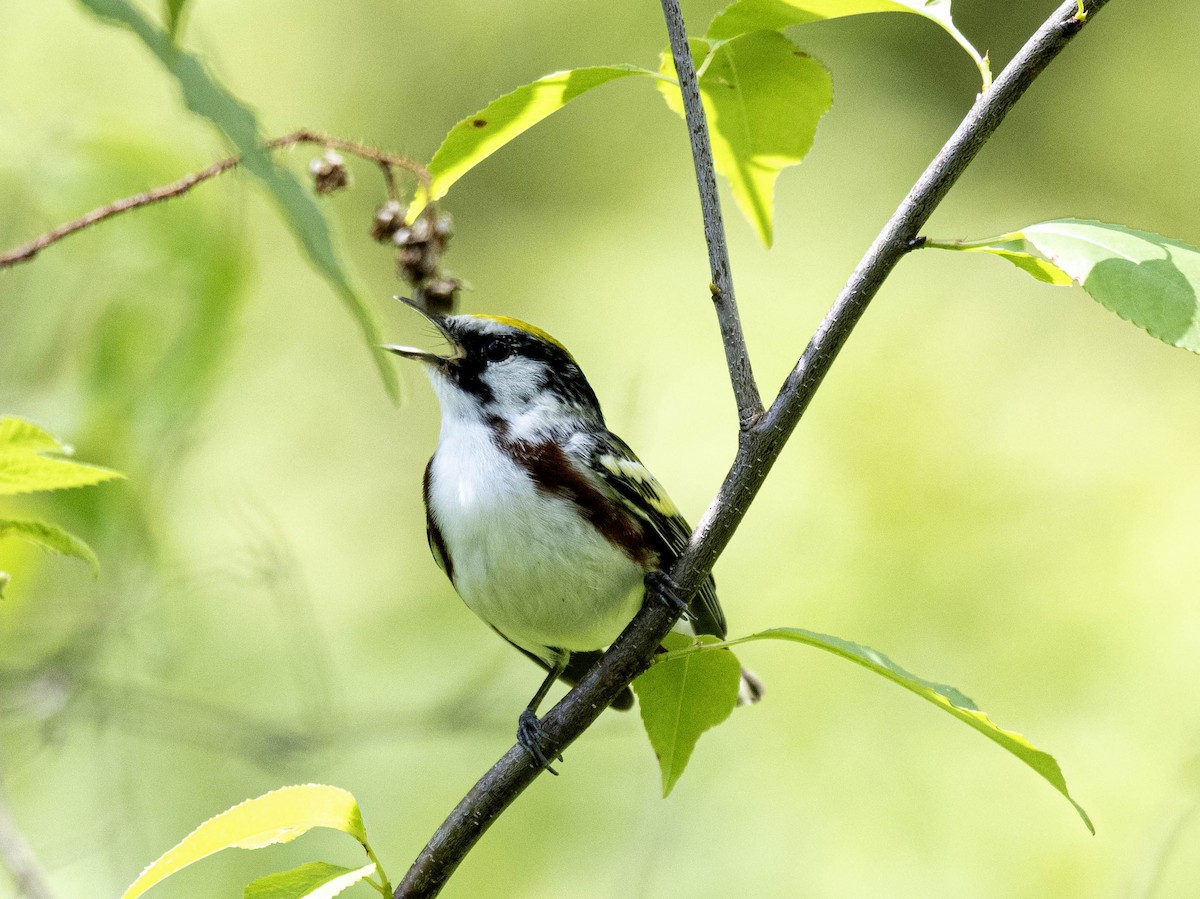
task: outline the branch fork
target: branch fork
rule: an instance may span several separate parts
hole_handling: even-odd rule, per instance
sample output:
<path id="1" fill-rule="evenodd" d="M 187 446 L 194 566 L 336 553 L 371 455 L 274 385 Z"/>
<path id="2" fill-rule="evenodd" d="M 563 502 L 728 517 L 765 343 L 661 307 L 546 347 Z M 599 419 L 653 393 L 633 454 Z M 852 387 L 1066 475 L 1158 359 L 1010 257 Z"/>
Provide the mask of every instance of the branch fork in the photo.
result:
<path id="1" fill-rule="evenodd" d="M 1030 84 L 1109 0 L 1064 0 L 974 105 L 897 209 L 851 275 L 769 408 L 764 409 L 754 380 L 735 301 L 707 131 L 678 0 L 661 0 L 683 96 L 701 200 L 712 276 L 711 291 L 721 330 L 741 428 L 737 454 L 723 484 L 693 533 L 689 546 L 671 572 L 681 598 L 689 601 L 723 551 L 838 354 L 878 290 L 901 258 L 920 245 L 919 233 L 931 214 Z M 540 773 L 520 746 L 513 746 L 472 789 L 435 833 L 394 892 L 395 899 L 436 896 L 465 856 L 495 819 Z M 595 720 L 613 697 L 648 666 L 652 654 L 678 617 L 661 604 L 647 602 L 593 669 L 541 720 L 547 746 L 558 752 L 569 746 Z"/>

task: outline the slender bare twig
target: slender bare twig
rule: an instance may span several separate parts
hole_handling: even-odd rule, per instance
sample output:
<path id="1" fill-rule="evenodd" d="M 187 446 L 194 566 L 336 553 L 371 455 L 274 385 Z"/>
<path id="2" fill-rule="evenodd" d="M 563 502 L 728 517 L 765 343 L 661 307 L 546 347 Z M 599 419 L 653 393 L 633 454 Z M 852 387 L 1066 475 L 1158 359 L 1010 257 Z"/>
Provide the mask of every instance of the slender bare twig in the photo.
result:
<path id="1" fill-rule="evenodd" d="M 0 789 L 0 866 L 7 870 L 15 883 L 17 895 L 31 899 L 53 899 L 53 894 L 32 850 L 17 825 L 10 811 L 2 789 Z"/>
<path id="2" fill-rule="evenodd" d="M 728 542 L 846 340 L 888 274 L 913 244 L 921 227 L 961 173 L 1031 83 L 1082 27 L 1078 0 L 1065 0 L 1036 32 L 971 110 L 889 221 L 851 277 L 765 415 L 743 434 L 734 464 L 672 573 L 684 599 L 693 595 Z M 473 788 L 438 829 L 395 890 L 395 899 L 436 896 L 454 870 L 499 814 L 541 773 L 521 746 L 513 746 Z M 542 719 L 545 753 L 550 757 L 575 741 L 624 686 L 646 667 L 650 656 L 673 623 L 673 615 L 660 605 L 647 604 L 584 679 Z M 1086 0 L 1087 23 L 1109 0 Z"/>
<path id="3" fill-rule="evenodd" d="M 707 121 L 700 95 L 686 30 L 678 0 L 661 0 L 677 76 L 682 96 L 702 208 L 703 226 L 708 252 L 711 276 L 710 291 L 717 315 L 741 427 L 747 430 L 764 412 L 763 404 L 754 378 L 736 303 Z"/>
<path id="4" fill-rule="evenodd" d="M 110 203 L 62 225 L 0 256 L 0 270 L 32 259 L 45 248 L 70 235 L 128 211 L 184 195 L 194 187 L 239 165 L 240 157 L 229 157 L 167 185 Z M 382 170 L 389 199 L 396 199 L 394 168 L 401 168 L 411 172 L 425 189 L 429 188 L 431 175 L 423 166 L 404 157 L 384 152 L 367 145 L 302 129 L 266 142 L 265 147 L 276 149 L 302 144 L 315 144 L 347 153 L 374 162 Z"/>

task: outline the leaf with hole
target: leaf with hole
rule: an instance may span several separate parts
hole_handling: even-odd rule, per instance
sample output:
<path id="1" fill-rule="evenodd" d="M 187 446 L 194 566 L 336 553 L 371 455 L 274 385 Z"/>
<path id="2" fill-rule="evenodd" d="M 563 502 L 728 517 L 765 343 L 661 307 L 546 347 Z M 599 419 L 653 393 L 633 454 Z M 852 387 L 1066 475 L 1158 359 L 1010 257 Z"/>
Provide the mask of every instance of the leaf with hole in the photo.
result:
<path id="1" fill-rule="evenodd" d="M 332 786 L 309 784 L 282 788 L 239 804 L 204 822 L 178 844 L 149 865 L 122 895 L 122 899 L 134 899 L 156 884 L 194 862 L 227 848 L 257 849 L 274 844 L 290 842 L 313 828 L 329 828 L 347 833 L 364 846 L 368 845 L 360 811 L 354 798 L 349 792 Z"/>
<path id="2" fill-rule="evenodd" d="M 713 40 L 726 40 L 757 30 L 779 30 L 791 26 L 829 19 L 870 13 L 899 12 L 918 14 L 938 24 L 966 51 L 981 73 L 984 91 L 991 85 L 990 65 L 986 56 L 982 56 L 957 28 L 952 19 L 950 0 L 738 0 L 716 16 L 710 25 L 706 37 Z"/>
<path id="3" fill-rule="evenodd" d="M 799 164 L 812 147 L 818 123 L 832 105 L 832 79 L 824 66 L 782 35 L 773 31 L 756 31 L 725 42 L 710 43 L 694 38 L 690 44 L 699 74 L 698 84 L 709 125 L 715 168 L 729 182 L 737 205 L 767 247 L 773 242 L 774 185 L 782 169 Z M 679 87 L 671 80 L 657 85 L 669 107 L 681 116 L 685 115 Z M 664 52 L 660 72 L 673 79 L 676 73 L 671 55 Z"/>
<path id="4" fill-rule="evenodd" d="M 379 333 L 368 306 L 353 285 L 338 255 L 328 224 L 314 200 L 290 171 L 276 163 L 264 146 L 256 114 L 226 89 L 197 57 L 175 45 L 168 34 L 152 22 L 128 0 L 78 0 L 82 5 L 103 21 L 126 28 L 139 38 L 177 81 L 187 107 L 215 124 L 239 153 L 243 167 L 260 179 L 313 266 L 326 280 L 357 322 L 390 396 L 398 397 L 397 374 L 386 352 L 381 349 Z"/>
<path id="5" fill-rule="evenodd" d="M 1048 782 L 1070 802 L 1093 835 L 1094 828 L 1087 813 L 1070 795 L 1062 771 L 1053 756 L 1035 747 L 1022 735 L 999 727 L 967 697 L 953 687 L 923 679 L 903 669 L 886 656 L 871 648 L 835 637 L 798 628 L 774 628 L 739 638 L 725 641 L 722 646 L 765 640 L 776 640 L 802 644 L 824 650 L 860 665 L 907 689 L 980 732 L 1025 763 Z M 679 654 L 685 659 L 688 652 L 703 654 L 704 650 L 692 649 Z"/>
<path id="6" fill-rule="evenodd" d="M 372 875 L 377 868 L 373 862 L 356 869 L 350 869 L 319 861 L 304 864 L 288 871 L 278 872 L 252 881 L 244 890 L 243 899 L 331 899 L 350 887 Z"/>
<path id="7" fill-rule="evenodd" d="M 652 666 L 632 683 L 638 697 L 642 720 L 660 766 L 664 797 L 669 794 L 683 772 L 702 733 L 725 720 L 730 714 L 736 703 L 742 668 L 733 653 L 726 650 L 691 653 L 674 658 L 660 655 Z M 663 642 L 668 651 L 693 646 L 696 640 L 672 632 Z M 699 641 L 712 642 L 714 637 L 699 637 Z"/>
<path id="8" fill-rule="evenodd" d="M 1078 219 L 1062 219 L 1035 224 L 995 238 L 973 241 L 926 241 L 925 247 L 991 253 L 1004 258 L 1044 281 L 1059 285 L 1075 283 L 1107 308 L 1164 342 L 1200 354 L 1200 250 L 1180 241 L 1118 225 Z M 1040 265 L 1045 277 L 1031 268 Z"/>

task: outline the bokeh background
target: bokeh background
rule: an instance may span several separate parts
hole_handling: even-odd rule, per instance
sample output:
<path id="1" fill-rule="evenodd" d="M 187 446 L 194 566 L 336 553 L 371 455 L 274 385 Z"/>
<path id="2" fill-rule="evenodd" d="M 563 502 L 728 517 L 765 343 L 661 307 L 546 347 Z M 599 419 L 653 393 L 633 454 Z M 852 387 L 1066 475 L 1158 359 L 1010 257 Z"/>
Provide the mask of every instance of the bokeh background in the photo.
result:
<path id="1" fill-rule="evenodd" d="M 871 644 L 918 674 L 957 685 L 999 721 L 1055 754 L 1099 830 L 1092 838 L 1063 799 L 1016 760 L 932 707 L 847 663 L 800 647 L 755 645 L 741 655 L 770 685 L 765 702 L 704 737 L 673 796 L 659 799 L 659 774 L 636 715 L 608 714 L 499 821 L 453 879 L 446 896 L 1191 897 L 1200 889 L 1200 477 L 1200 359 L 1158 343 L 1074 291 L 1041 286 L 999 260 L 928 252 L 905 259 L 862 322 L 716 571 L 734 634 L 792 624 Z M 0 566 L 15 576 L 0 607 L 0 776 L 13 817 L 61 896 L 115 896 L 150 861 L 207 816 L 279 785 L 316 780 L 352 789 L 394 880 L 474 779 L 511 744 L 515 716 L 541 675 L 464 610 L 426 551 L 419 481 L 439 429 L 436 403 L 418 371 L 402 370 L 402 404 L 389 403 L 356 328 L 247 176 L 233 175 L 172 203 L 95 228 L 0 276 L 0 411 L 33 419 L 129 480 L 4 506 L 71 526 L 101 553 L 103 573 L 5 541 Z M 604 401 L 608 416 L 694 519 L 707 505 L 734 454 L 735 414 L 707 289 L 705 254 L 685 132 L 647 81 L 608 85 L 518 140 L 458 184 L 445 203 L 458 225 L 446 266 L 473 285 L 462 306 L 536 321 L 572 347 Z M 427 160 L 451 124 L 521 83 L 561 68 L 618 61 L 652 66 L 665 40 L 658 3 L 446 0 L 436 3 L 193 0 L 185 38 L 276 135 L 304 125 Z M 1196 55 L 1200 7 L 1186 0 L 1146 4 L 1117 0 L 1036 84 L 932 220 L 930 235 L 978 238 L 1063 214 L 1120 222 L 1200 244 Z M 757 376 L 773 393 L 865 247 L 975 96 L 977 73 L 945 33 L 916 16 L 864 16 L 789 32 L 833 70 L 836 100 L 808 160 L 779 181 L 776 247 L 766 252 L 726 200 L 735 276 Z M 0 36 L 0 245 L 10 247 L 89 208 L 200 168 L 227 152 L 140 44 L 67 2 L 6 3 Z M 421 341 L 429 332 L 390 296 L 400 291 L 389 254 L 366 236 L 381 190 L 375 171 L 358 165 L 354 190 L 322 201 L 392 340 Z M 351 840 L 317 832 L 285 847 L 213 857 L 155 889 L 161 897 L 236 896 L 250 878 L 314 858 L 357 864 Z M 959 25 L 1000 67 L 1055 4 L 1049 0 L 955 0 Z M 698 33 L 721 4 L 695 0 L 684 11 Z M 299 172 L 313 153 L 287 154 Z"/>

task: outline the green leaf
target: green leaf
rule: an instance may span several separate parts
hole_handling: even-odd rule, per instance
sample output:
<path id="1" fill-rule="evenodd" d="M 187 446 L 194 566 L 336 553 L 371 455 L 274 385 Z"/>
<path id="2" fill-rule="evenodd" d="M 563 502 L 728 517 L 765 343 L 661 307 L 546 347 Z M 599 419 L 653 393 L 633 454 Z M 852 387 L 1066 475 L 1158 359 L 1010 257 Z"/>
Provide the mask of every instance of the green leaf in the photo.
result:
<path id="1" fill-rule="evenodd" d="M 1168 344 L 1200 353 L 1200 250 L 1179 241 L 1151 233 L 1095 221 L 1064 219 L 1040 223 L 995 238 L 966 242 L 926 242 L 928 247 L 993 253 L 1054 284 L 1077 284 L 1102 305 Z M 1051 279 L 1031 270 L 1030 258 L 1058 276 Z"/>
<path id="2" fill-rule="evenodd" d="M 633 65 L 613 65 L 588 67 L 552 73 L 494 100 L 483 109 L 457 123 L 449 132 L 429 164 L 432 181 L 430 197 L 418 196 L 410 206 L 408 216 L 411 221 L 424 207 L 428 199 L 435 201 L 444 196 L 452 185 L 469 171 L 509 142 L 581 95 L 603 84 L 633 75 L 658 77 L 657 73 Z"/>
<path id="3" fill-rule="evenodd" d="M 166 20 L 166 31 L 172 42 L 178 39 L 181 28 L 184 11 L 189 0 L 164 0 L 164 9 Z"/>
<path id="4" fill-rule="evenodd" d="M 1058 286 L 1068 286 L 1074 283 L 1073 279 L 1065 272 L 1053 264 L 1030 253 L 1025 243 L 1019 239 L 1008 240 L 997 238 L 995 242 L 969 243 L 948 243 L 926 242 L 924 247 L 951 249 L 967 252 L 986 252 L 1003 258 L 1025 271 L 1037 280 Z"/>
<path id="5" fill-rule="evenodd" d="M 139 37 L 179 84 L 187 107 L 215 124 L 235 148 L 243 166 L 262 181 L 313 266 L 327 281 L 358 323 L 390 396 L 398 397 L 398 384 L 395 369 L 380 346 L 379 332 L 368 307 L 352 284 L 340 261 L 326 220 L 312 197 L 289 171 L 276 163 L 264 147 L 257 119 L 253 111 L 230 93 L 207 69 L 197 57 L 175 46 L 166 32 L 156 26 L 127 0 L 78 0 L 102 21 L 125 27 Z"/>
<path id="6" fill-rule="evenodd" d="M 193 863 L 226 848 L 258 849 L 272 844 L 289 842 L 313 828 L 329 828 L 345 832 L 366 846 L 366 836 L 359 808 L 353 796 L 345 790 L 325 785 L 310 784 L 282 788 L 234 806 L 203 823 L 177 845 L 153 862 L 122 895 L 122 899 L 133 899 L 164 879 Z"/>
<path id="7" fill-rule="evenodd" d="M 633 688 L 638 696 L 642 720 L 661 769 L 664 797 L 668 795 L 683 772 L 702 733 L 725 720 L 736 704 L 741 668 L 733 652 L 721 651 L 690 653 L 676 657 L 659 656 L 648 670 L 633 682 Z M 663 643 L 668 650 L 696 645 L 693 639 L 673 633 Z M 705 636 L 696 639 L 711 643 L 715 638 Z"/>
<path id="8" fill-rule="evenodd" d="M 798 49 L 794 43 L 775 31 L 756 31 L 726 42 L 711 43 L 693 38 L 690 46 L 698 67 L 701 97 L 708 119 L 716 170 L 729 181 L 738 207 L 757 232 L 764 245 L 770 246 L 773 238 L 774 184 L 783 168 L 799 164 L 813 144 L 818 123 L 832 103 L 832 79 L 821 63 Z M 669 107 L 682 117 L 684 113 L 679 87 L 672 81 L 657 85 Z M 672 78 L 676 77 L 672 55 L 664 52 L 660 72 Z"/>
<path id="9" fill-rule="evenodd" d="M 20 538 L 49 550 L 85 561 L 91 568 L 94 575 L 99 576 L 99 561 L 93 550 L 83 541 L 66 531 L 54 525 L 40 521 L 0 519 L 0 539 L 11 536 Z"/>
<path id="10" fill-rule="evenodd" d="M 869 13 L 890 12 L 914 13 L 932 20 L 949 33 L 973 60 L 982 75 L 984 91 L 991 85 L 990 66 L 986 57 L 981 55 L 957 28 L 952 20 L 950 0 L 737 0 L 717 16 L 710 25 L 707 37 L 714 40 L 726 40 L 757 30 L 780 30 L 790 26 L 828 19 Z"/>
<path id="11" fill-rule="evenodd" d="M 356 869 L 350 869 L 318 861 L 305 864 L 290 870 L 269 875 L 252 881 L 244 890 L 244 899 L 331 899 L 352 885 L 372 875 L 377 868 L 373 862 Z"/>
<path id="12" fill-rule="evenodd" d="M 68 454 L 72 451 L 47 432 L 33 423 L 14 417 L 2 417 L 0 421 L 0 496 L 87 486 L 115 478 L 125 477 L 120 472 L 47 454 Z"/>
<path id="13" fill-rule="evenodd" d="M 1053 756 L 1036 748 L 1022 735 L 998 727 L 967 697 L 953 687 L 925 680 L 903 669 L 886 656 L 871 648 L 832 636 L 795 628 L 775 628 L 744 637 L 727 641 L 721 645 L 733 645 L 760 640 L 779 640 L 803 644 L 824 650 L 856 663 L 888 679 L 923 698 L 980 732 L 1017 757 L 1045 779 L 1072 804 L 1090 831 L 1095 833 L 1091 820 L 1083 808 L 1070 796 L 1062 771 Z"/>

